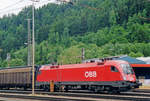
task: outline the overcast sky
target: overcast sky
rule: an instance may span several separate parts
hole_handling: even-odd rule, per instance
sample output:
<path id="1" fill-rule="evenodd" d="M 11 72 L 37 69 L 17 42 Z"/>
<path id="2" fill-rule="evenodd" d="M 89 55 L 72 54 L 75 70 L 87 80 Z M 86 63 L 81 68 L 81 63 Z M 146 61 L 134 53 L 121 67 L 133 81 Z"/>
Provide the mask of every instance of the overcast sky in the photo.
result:
<path id="1" fill-rule="evenodd" d="M 28 6 L 32 4 L 32 1 L 30 0 L 0 0 L 0 17 L 6 14 L 11 13 L 15 13 L 16 14 L 20 11 L 22 11 L 20 10 L 26 6 Z M 41 6 L 50 2 L 54 2 L 56 0 L 39 0 L 40 2 L 35 3 L 36 8 L 37 7 Z"/>

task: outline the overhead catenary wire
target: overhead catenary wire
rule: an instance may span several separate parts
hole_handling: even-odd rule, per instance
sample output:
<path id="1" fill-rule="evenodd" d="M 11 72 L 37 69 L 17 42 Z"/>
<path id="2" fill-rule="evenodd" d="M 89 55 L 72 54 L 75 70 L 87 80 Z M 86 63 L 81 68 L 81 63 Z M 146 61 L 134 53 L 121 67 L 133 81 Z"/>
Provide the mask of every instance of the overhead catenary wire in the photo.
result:
<path id="1" fill-rule="evenodd" d="M 0 12 L 0 14 L 6 13 L 6 14 L 13 11 L 20 10 L 26 7 L 18 7 L 18 8 L 10 9 L 10 10 L 2 11 L 2 12 Z M 8 12 L 6 13 L 6 12 Z"/>
<path id="2" fill-rule="evenodd" d="M 24 0 L 19 0 L 21 1 L 15 2 L 15 3 L 8 6 L 2 9 L 0 9 L 0 16 L 11 14 L 16 14 L 24 8 L 26 7 L 22 4 L 21 6 L 21 3 L 24 3 Z"/>
<path id="3" fill-rule="evenodd" d="M 19 4 L 20 3 L 25 1 L 23 0 L 19 0 L 19 1 L 7 6 L 1 9 L 0 8 L 0 12 L 1 10 L 5 10 L 9 8 Z"/>
<path id="4" fill-rule="evenodd" d="M 14 14 L 14 12 L 16 12 L 15 15 L 16 14 L 24 8 L 32 5 L 32 4 L 31 0 L 26 0 L 28 1 L 22 0 L 19 1 L 14 3 L 8 6 L 1 9 L 0 10 L 0 16 L 11 14 Z M 39 0 L 41 1 L 36 3 L 35 1 L 35 7 L 37 8 L 51 2 L 56 1 L 54 0 Z M 22 6 L 20 5 L 22 7 L 16 7 L 14 6 L 19 6 L 17 5 L 23 3 L 26 2 L 26 5 L 21 4 L 23 5 Z"/>
<path id="5" fill-rule="evenodd" d="M 35 4 L 36 8 L 37 8 L 46 4 L 55 2 L 56 4 L 56 1 L 54 0 L 39 0 L 41 1 Z"/>

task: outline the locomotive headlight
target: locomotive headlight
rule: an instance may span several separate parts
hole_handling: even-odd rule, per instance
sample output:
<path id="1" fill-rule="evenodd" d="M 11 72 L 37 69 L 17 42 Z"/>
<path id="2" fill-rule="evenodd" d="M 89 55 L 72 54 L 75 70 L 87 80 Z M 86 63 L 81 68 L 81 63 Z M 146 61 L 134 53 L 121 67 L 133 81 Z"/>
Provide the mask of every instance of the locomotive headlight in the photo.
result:
<path id="1" fill-rule="evenodd" d="M 123 75 L 123 80 L 127 80 L 128 79 L 124 76 Z"/>

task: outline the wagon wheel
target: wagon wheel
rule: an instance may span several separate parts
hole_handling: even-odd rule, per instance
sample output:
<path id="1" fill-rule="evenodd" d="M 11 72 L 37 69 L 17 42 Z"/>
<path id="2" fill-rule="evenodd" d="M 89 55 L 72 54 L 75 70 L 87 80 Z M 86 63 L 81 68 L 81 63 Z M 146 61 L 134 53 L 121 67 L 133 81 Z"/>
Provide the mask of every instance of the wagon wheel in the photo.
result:
<path id="1" fill-rule="evenodd" d="M 112 90 L 108 91 L 108 94 L 120 94 L 120 91 L 116 90 Z"/>

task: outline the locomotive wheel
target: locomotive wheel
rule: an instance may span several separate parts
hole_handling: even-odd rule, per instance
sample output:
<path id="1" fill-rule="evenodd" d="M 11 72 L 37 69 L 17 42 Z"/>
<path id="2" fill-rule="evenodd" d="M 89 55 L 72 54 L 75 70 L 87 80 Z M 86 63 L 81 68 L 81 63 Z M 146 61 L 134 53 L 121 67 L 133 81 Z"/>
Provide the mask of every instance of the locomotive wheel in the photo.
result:
<path id="1" fill-rule="evenodd" d="M 7 87 L 6 86 L 6 90 L 9 90 L 11 88 Z"/>
<path id="2" fill-rule="evenodd" d="M 117 91 L 116 94 L 120 94 L 120 91 Z"/>
<path id="3" fill-rule="evenodd" d="M 24 87 L 23 90 L 26 91 L 27 91 L 27 87 Z"/>
<path id="4" fill-rule="evenodd" d="M 64 90 L 66 91 L 64 92 L 68 92 L 68 86 L 65 86 Z"/>
<path id="5" fill-rule="evenodd" d="M 50 88 L 49 87 L 45 85 L 44 87 L 44 91 L 50 91 Z"/>

